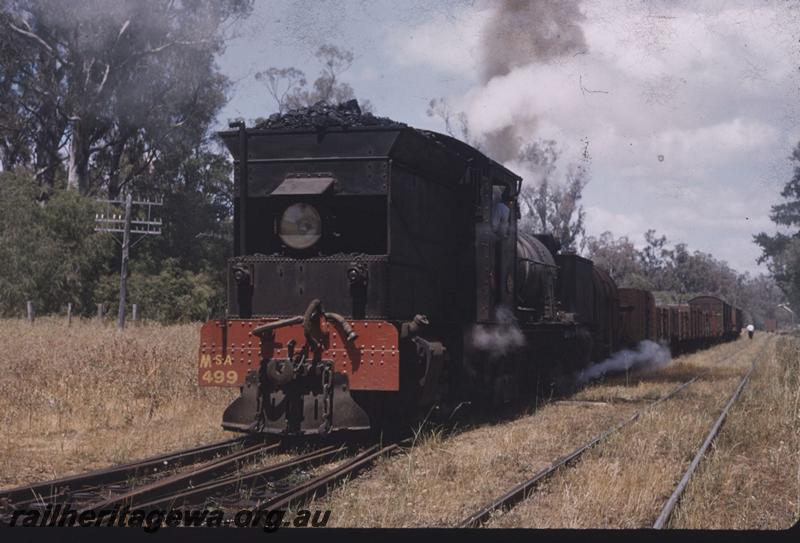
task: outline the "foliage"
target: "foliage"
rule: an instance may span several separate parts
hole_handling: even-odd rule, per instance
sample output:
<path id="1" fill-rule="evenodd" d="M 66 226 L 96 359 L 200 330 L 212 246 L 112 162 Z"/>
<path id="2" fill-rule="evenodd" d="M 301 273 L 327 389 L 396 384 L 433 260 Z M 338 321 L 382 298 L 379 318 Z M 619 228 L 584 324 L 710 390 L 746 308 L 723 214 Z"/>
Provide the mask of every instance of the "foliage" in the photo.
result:
<path id="1" fill-rule="evenodd" d="M 444 97 L 430 99 L 426 113 L 428 117 L 439 117 L 444 123 L 445 127 L 445 131 L 449 136 L 457 137 L 476 148 L 480 149 L 480 142 L 474 139 L 470 131 L 468 118 L 465 112 L 461 111 L 457 112 L 453 111 L 448 100 Z M 458 134 L 457 136 L 454 127 L 454 123 L 458 123 Z"/>
<path id="2" fill-rule="evenodd" d="M 233 188 L 230 181 L 231 165 L 223 154 L 205 149 L 196 151 L 188 158 L 175 166 L 176 177 L 168 179 L 158 179 L 154 188 L 159 186 L 169 189 L 164 198 L 162 235 L 152 239 L 147 247 L 158 260 L 167 257 L 177 258 L 182 267 L 195 271 L 211 268 L 222 268 L 232 245 L 232 225 L 230 219 L 233 213 Z"/>
<path id="3" fill-rule="evenodd" d="M 565 178 L 563 183 L 556 181 L 557 163 L 562 154 L 554 140 L 541 140 L 526 145 L 519 153 L 518 160 L 534 173 L 533 177 L 524 181 L 520 197 L 522 204 L 522 215 L 521 230 L 533 233 L 545 232 L 553 234 L 565 250 L 574 250 L 579 238 L 585 234 L 585 212 L 580 202 L 583 189 L 589 181 L 589 168 L 590 160 L 587 143 L 581 162 L 567 164 Z"/>
<path id="4" fill-rule="evenodd" d="M 68 303 L 72 303 L 75 314 L 90 314 L 93 306 L 92 294 L 102 275 L 109 272 L 108 260 L 114 253 L 114 241 L 94 232 L 94 214 L 96 210 L 94 202 L 73 192 L 60 191 L 51 198 L 47 206 L 41 206 L 36 201 L 37 190 L 31 172 L 19 170 L 13 173 L 0 173 L 0 314 L 7 316 L 18 316 L 24 309 L 26 301 L 33 301 L 37 313 L 61 312 Z"/>
<path id="5" fill-rule="evenodd" d="M 288 102 L 291 96 L 294 96 L 302 92 L 307 83 L 304 72 L 293 67 L 285 68 L 270 67 L 266 70 L 259 72 L 255 75 L 256 80 L 263 82 L 267 88 L 269 94 L 275 101 L 278 109 L 278 113 L 283 114 L 289 109 Z"/>
<path id="6" fill-rule="evenodd" d="M 647 277 L 641 262 L 641 254 L 627 236 L 623 236 L 615 239 L 610 231 L 606 231 L 598 237 L 589 236 L 585 238 L 584 250 L 588 258 L 592 259 L 596 264 L 608 272 L 615 280 L 619 286 L 648 289 L 652 288 L 652 284 Z"/>
<path id="7" fill-rule="evenodd" d="M 163 198 L 165 204 L 157 211 L 164 224 L 161 237 L 149 237 L 131 249 L 134 276 L 128 302 L 140 304 L 144 315 L 153 314 L 170 321 L 201 317 L 220 310 L 225 289 L 224 264 L 231 248 L 233 208 L 228 153 L 209 134 L 210 125 L 225 102 L 229 83 L 216 66 L 216 56 L 223 51 L 230 23 L 250 14 L 251 0 L 164 2 L 157 0 L 92 0 L 80 3 L 51 0 L 0 0 L 0 157 L 0 170 L 11 171 L 3 185 L 0 279 L 0 312 L 14 314 L 24 310 L 24 300 L 34 300 L 38 314 L 60 310 L 71 300 L 78 311 L 91 315 L 97 302 L 104 301 L 116 309 L 120 251 L 108 234 L 93 234 L 95 205 L 89 195 L 115 198 L 126 190 L 138 197 Z M 177 301 L 170 312 L 152 291 L 156 284 L 172 281 L 180 291 L 198 295 L 196 302 Z"/>
<path id="8" fill-rule="evenodd" d="M 128 304 L 138 303 L 144 318 L 166 322 L 200 320 L 223 312 L 225 304 L 226 260 L 230 255 L 232 243 L 232 188 L 229 180 L 231 166 L 220 154 L 200 149 L 177 167 L 178 176 L 172 180 L 162 180 L 161 186 L 173 185 L 172 189 L 164 198 L 164 205 L 159 214 L 163 216 L 162 236 L 147 237 L 131 250 L 131 272 L 128 289 Z M 105 278 L 95 293 L 96 301 L 115 309 L 118 305 L 119 278 L 115 273 Z M 118 269 L 116 252 L 113 269 Z"/>
<path id="9" fill-rule="evenodd" d="M 644 234 L 645 244 L 640 250 L 626 237 L 614 238 L 610 232 L 605 232 L 598 237 L 588 236 L 584 244 L 585 255 L 608 272 L 620 287 L 641 288 L 654 291 L 659 303 L 684 303 L 696 295 L 707 294 L 718 296 L 745 310 L 756 325 L 762 326 L 765 318 L 775 318 L 776 306 L 783 301 L 782 293 L 773 279 L 764 275 L 753 277 L 746 273 L 741 274 L 730 268 L 726 262 L 715 259 L 712 255 L 698 251 L 691 252 L 685 243 L 677 243 L 671 248 L 666 236 L 658 236 L 654 230 L 649 230 Z"/>
<path id="10" fill-rule="evenodd" d="M 294 67 L 283 68 L 271 67 L 256 74 L 256 79 L 264 83 L 275 104 L 278 113 L 283 113 L 288 110 L 311 106 L 321 101 L 333 104 L 343 103 L 356 97 L 351 85 L 340 78 L 351 66 L 354 59 L 353 52 L 331 44 L 323 44 L 317 49 L 315 56 L 322 66 L 320 72 L 309 89 L 305 73 Z M 372 112 L 372 106 L 368 99 L 359 101 L 361 111 Z"/>
<path id="11" fill-rule="evenodd" d="M 783 233 L 779 232 L 771 236 L 763 232 L 753 237 L 754 241 L 762 248 L 762 254 L 758 262 L 766 262 L 778 285 L 788 299 L 795 312 L 800 311 L 800 142 L 791 154 L 791 159 L 795 164 L 794 171 L 791 179 L 785 185 L 781 193 L 785 202 L 772 206 L 770 218 L 777 226 L 787 228 L 790 233 Z"/>
<path id="12" fill-rule="evenodd" d="M 67 184 L 85 194 L 95 194 L 100 187 L 106 187 L 113 198 L 121 188 L 167 163 L 175 164 L 176 160 L 164 160 L 164 155 L 182 157 L 204 138 L 207 127 L 225 101 L 226 79 L 218 71 L 214 58 L 224 48 L 223 24 L 248 14 L 251 8 L 249 0 L 195 0 L 188 2 L 164 2 L 157 0 L 91 0 L 79 3 L 56 0 L 3 0 L 0 23 L 0 89 L 4 89 L 0 128 L 0 148 L 4 171 L 23 164 L 34 168 L 41 184 L 49 191 L 66 165 Z"/>
<path id="13" fill-rule="evenodd" d="M 101 210 L 93 199 L 65 189 L 55 190 L 46 205 L 37 201 L 38 190 L 32 173 L 18 168 L 15 172 L 0 173 L 0 315 L 17 316 L 24 310 L 26 301 L 33 301 L 37 314 L 62 312 L 67 303 L 72 302 L 74 314 L 92 315 L 96 304 L 104 302 L 111 311 L 116 310 L 119 287 L 119 246 L 108 234 L 94 233 L 94 216 Z M 182 176 L 174 190 L 164 198 L 164 206 L 160 213 L 164 218 L 163 235 L 145 239 L 131 250 L 132 274 L 129 284 L 128 303 L 138 303 L 146 317 L 170 322 L 204 318 L 210 313 L 216 314 L 224 310 L 225 260 L 229 256 L 232 239 L 230 184 L 228 180 L 231 166 L 217 155 L 212 158 L 201 154 L 181 165 Z M 176 293 L 158 292 L 157 288 L 174 288 Z"/>
<path id="14" fill-rule="evenodd" d="M 204 320 L 224 309 L 224 299 L 220 290 L 218 280 L 205 272 L 195 273 L 181 268 L 178 259 L 169 258 L 161 263 L 159 272 L 154 274 L 143 271 L 144 266 L 134 262 L 128 283 L 129 301 L 141 305 L 143 318 L 163 322 L 184 322 Z M 112 275 L 103 277 L 96 291 L 95 298 L 100 302 L 106 303 L 108 308 L 115 309 L 118 305 L 119 278 Z"/>

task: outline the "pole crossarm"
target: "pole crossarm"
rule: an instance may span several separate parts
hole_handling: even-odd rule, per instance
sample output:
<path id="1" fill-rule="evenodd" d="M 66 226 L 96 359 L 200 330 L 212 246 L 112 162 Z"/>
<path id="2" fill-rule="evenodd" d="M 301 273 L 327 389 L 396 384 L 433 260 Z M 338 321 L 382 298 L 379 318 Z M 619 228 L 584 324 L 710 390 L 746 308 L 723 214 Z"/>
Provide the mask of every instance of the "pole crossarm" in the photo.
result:
<path id="1" fill-rule="evenodd" d="M 124 214 L 111 212 L 116 210 L 116 206 L 125 206 L 127 202 L 121 199 L 99 199 L 98 202 L 107 206 L 107 212 L 95 214 L 95 231 L 101 232 L 124 233 L 127 222 L 130 224 L 130 233 L 140 235 L 161 235 L 162 219 L 153 218 L 153 207 L 159 207 L 163 205 L 163 198 L 153 199 L 135 199 L 131 198 L 132 216 L 128 217 Z M 142 210 L 146 211 L 146 218 L 133 218 L 137 210 L 133 210 L 133 206 L 137 206 Z"/>
<path id="2" fill-rule="evenodd" d="M 134 200 L 131 193 L 127 193 L 124 199 L 102 199 L 97 202 L 106 205 L 106 212 L 95 214 L 95 231 L 109 233 L 118 241 L 116 233 L 122 233 L 122 253 L 120 275 L 120 287 L 118 317 L 118 328 L 123 329 L 125 324 L 128 273 L 130 248 L 147 236 L 161 235 L 163 223 L 160 219 L 153 217 L 153 208 L 163 206 L 163 198 L 153 200 L 147 199 Z M 120 214 L 116 206 L 122 206 L 124 211 Z M 135 240 L 131 243 L 131 236 L 140 236 Z"/>
<path id="3" fill-rule="evenodd" d="M 132 205 L 146 205 L 163 206 L 163 197 L 158 199 L 150 200 L 149 199 L 137 200 L 132 200 Z M 125 200 L 111 199 L 99 199 L 96 201 L 103 203 L 122 205 L 125 205 Z"/>
<path id="4" fill-rule="evenodd" d="M 162 233 L 160 229 L 142 230 L 133 228 L 133 223 L 131 223 L 132 227 L 130 233 L 134 234 L 153 235 L 159 235 Z M 96 228 L 95 231 L 104 232 L 115 232 L 124 233 L 124 228 Z"/>
<path id="5" fill-rule="evenodd" d="M 125 219 L 113 219 L 105 218 L 101 215 L 94 220 L 99 223 L 116 224 L 125 225 Z M 163 225 L 161 220 L 148 221 L 138 220 L 131 220 L 131 225 L 152 225 L 159 226 Z"/>

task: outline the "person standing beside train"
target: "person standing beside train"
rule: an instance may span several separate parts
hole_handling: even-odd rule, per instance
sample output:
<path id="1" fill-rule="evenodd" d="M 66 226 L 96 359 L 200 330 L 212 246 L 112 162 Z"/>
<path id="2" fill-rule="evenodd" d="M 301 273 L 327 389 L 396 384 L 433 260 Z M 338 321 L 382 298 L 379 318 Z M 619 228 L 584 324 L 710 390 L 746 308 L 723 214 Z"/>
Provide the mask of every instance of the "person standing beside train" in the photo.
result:
<path id="1" fill-rule="evenodd" d="M 754 329 L 755 331 L 754 325 L 751 323 L 746 327 L 749 339 L 753 340 L 752 339 L 754 334 Z"/>

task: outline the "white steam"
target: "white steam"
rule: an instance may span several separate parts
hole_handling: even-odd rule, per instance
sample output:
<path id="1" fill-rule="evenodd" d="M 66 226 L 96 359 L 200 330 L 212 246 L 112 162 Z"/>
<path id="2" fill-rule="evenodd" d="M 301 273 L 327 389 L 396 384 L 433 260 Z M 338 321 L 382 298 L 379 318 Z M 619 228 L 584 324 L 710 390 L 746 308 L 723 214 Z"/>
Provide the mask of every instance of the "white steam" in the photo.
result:
<path id="1" fill-rule="evenodd" d="M 474 325 L 472 332 L 472 346 L 477 350 L 489 353 L 490 358 L 498 358 L 524 346 L 526 342 L 523 334 L 512 311 L 506 307 L 499 307 L 496 313 L 498 324 L 488 325 Z"/>
<path id="2" fill-rule="evenodd" d="M 578 376 L 578 382 L 583 383 L 601 376 L 609 372 L 615 372 L 632 369 L 657 369 L 663 367 L 671 361 L 671 353 L 667 346 L 648 340 L 644 340 L 638 344 L 635 350 L 629 349 L 620 351 L 614 354 L 609 358 L 582 371 Z"/>

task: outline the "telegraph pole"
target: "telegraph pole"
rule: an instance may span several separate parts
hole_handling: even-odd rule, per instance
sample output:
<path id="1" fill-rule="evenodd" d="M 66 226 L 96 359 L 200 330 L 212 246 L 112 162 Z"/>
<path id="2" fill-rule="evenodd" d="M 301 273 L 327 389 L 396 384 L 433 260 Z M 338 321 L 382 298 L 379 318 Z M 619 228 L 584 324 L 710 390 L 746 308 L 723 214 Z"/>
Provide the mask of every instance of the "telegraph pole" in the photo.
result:
<path id="1" fill-rule="evenodd" d="M 131 193 L 127 193 L 124 200 L 98 200 L 107 205 L 108 209 L 106 213 L 96 215 L 96 231 L 112 233 L 116 241 L 122 245 L 119 304 L 118 315 L 118 329 L 124 329 L 125 321 L 127 297 L 127 282 L 129 274 L 129 264 L 130 248 L 134 246 L 148 235 L 161 235 L 162 220 L 152 218 L 153 207 L 163 205 L 163 200 L 134 200 Z M 146 218 L 134 219 L 134 211 L 133 206 L 138 206 L 139 210 L 146 209 Z M 121 216 L 112 212 L 111 205 L 124 205 L 124 214 Z M 131 234 L 141 236 L 131 243 Z M 116 233 L 122 233 L 122 240 L 117 239 Z"/>
<path id="2" fill-rule="evenodd" d="M 121 266 L 120 279 L 120 289 L 118 315 L 118 329 L 124 329 L 127 292 L 128 269 L 129 261 L 130 239 L 132 200 L 132 194 L 128 192 L 125 199 L 125 209 L 123 233 Z"/>

